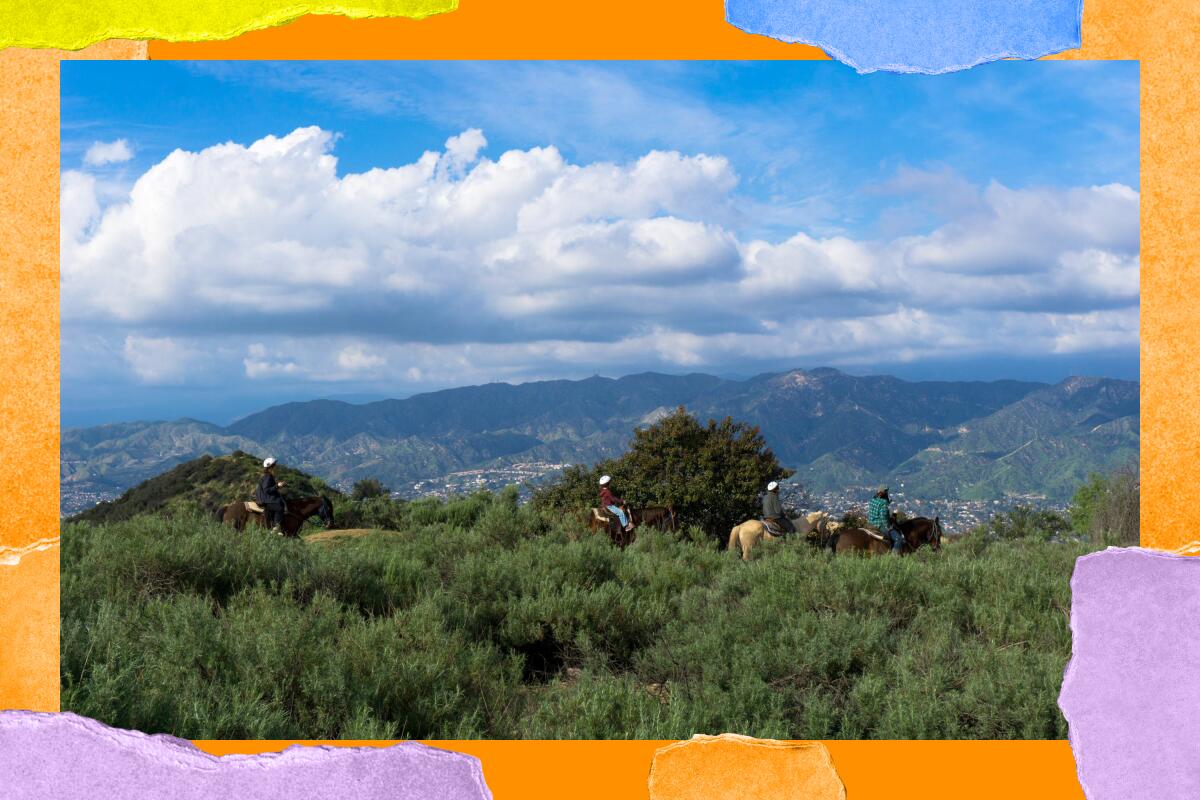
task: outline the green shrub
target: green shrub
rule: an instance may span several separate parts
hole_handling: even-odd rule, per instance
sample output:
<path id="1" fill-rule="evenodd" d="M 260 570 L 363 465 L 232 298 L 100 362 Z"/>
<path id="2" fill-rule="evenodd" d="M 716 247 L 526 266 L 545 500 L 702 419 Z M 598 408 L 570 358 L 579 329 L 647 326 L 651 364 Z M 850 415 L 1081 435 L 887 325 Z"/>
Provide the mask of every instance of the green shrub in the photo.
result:
<path id="1" fill-rule="evenodd" d="M 288 540 L 254 529 L 239 533 L 200 516 L 142 517 L 106 524 L 69 524 L 62 529 L 62 707 L 115 725 L 194 738 L 684 738 L 701 729 L 783 738 L 1062 738 L 1067 731 L 1055 701 L 1071 643 L 1066 614 L 1073 561 L 1093 545 L 1066 537 L 977 533 L 904 559 L 833 556 L 795 541 L 763 543 L 761 556 L 746 564 L 697 530 L 681 535 L 645 531 L 623 552 L 570 517 L 544 515 L 506 491 L 438 501 L 344 500 L 338 506 L 387 522 L 379 532 L 309 541 Z M 1010 529 L 1033 532 L 1037 526 L 1023 515 Z"/>
<path id="2" fill-rule="evenodd" d="M 379 479 L 371 478 L 365 478 L 356 482 L 352 488 L 351 498 L 354 500 L 363 500 L 373 498 L 388 496 L 390 492 Z"/>

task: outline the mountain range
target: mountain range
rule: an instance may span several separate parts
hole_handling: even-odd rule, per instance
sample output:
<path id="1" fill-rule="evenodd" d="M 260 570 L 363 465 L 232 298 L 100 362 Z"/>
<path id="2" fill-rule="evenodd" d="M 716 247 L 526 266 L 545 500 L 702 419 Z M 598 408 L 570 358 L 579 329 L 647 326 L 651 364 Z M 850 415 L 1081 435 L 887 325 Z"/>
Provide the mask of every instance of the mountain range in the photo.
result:
<path id="1" fill-rule="evenodd" d="M 887 376 L 852 376 L 828 367 L 731 380 L 698 373 L 680 376 L 646 373 L 624 377 L 479 385 L 362 404 L 323 400 L 276 405 L 225 426 L 190 419 L 125 423 L 66 430 L 62 436 L 60 461 L 65 511 L 79 511 L 81 499 L 113 496 L 149 477 L 204 454 L 219 455 L 239 450 L 271 455 L 342 487 L 371 476 L 396 489 L 457 471 L 533 463 L 556 464 L 589 462 L 621 453 L 636 426 L 646 425 L 681 405 L 702 419 L 730 416 L 759 426 L 772 450 L 810 492 L 882 482 L 902 483 L 909 495 L 961 499 L 998 499 L 1014 495 L 1039 495 L 1062 501 L 1093 471 L 1106 471 L 1136 458 L 1139 444 L 1139 383 L 1106 378 L 1072 377 L 1054 385 L 1024 381 L 910 382 Z"/>

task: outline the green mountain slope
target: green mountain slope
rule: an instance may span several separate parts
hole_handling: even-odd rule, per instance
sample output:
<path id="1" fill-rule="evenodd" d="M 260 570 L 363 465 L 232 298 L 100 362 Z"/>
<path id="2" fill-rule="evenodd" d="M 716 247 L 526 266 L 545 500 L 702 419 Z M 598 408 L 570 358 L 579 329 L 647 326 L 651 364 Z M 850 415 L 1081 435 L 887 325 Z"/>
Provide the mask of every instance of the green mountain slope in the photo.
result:
<path id="1" fill-rule="evenodd" d="M 72 517 L 69 521 L 112 522 L 124 520 L 143 513 L 168 514 L 197 509 L 207 511 L 237 499 L 250 499 L 262 472 L 261 458 L 239 451 L 219 457 L 206 455 L 179 465 L 128 490 L 117 499 L 101 503 Z M 320 479 L 294 469 L 280 467 L 276 473 L 278 478 L 286 483 L 289 496 L 308 496 L 318 494 L 336 495 L 340 494 Z"/>
<path id="2" fill-rule="evenodd" d="M 683 404 L 700 418 L 732 416 L 759 426 L 769 445 L 807 487 L 817 492 L 895 479 L 930 497 L 992 498 L 1013 494 L 1041 494 L 1058 499 L 1090 471 L 1104 469 L 1136 453 L 1138 434 L 1138 383 L 1098 378 L 1072 378 L 1055 386 L 1026 382 L 910 382 L 887 376 L 851 376 L 829 368 L 763 375 L 739 382 L 705 375 L 674 376 L 648 373 L 620 378 L 485 385 L 359 405 L 333 401 L 291 403 L 266 409 L 223 428 L 192 420 L 107 426 L 65 432 L 62 442 L 64 506 L 73 510 L 199 455 L 244 451 L 273 454 L 283 462 L 343 487 L 369 476 L 397 488 L 467 470 L 588 463 L 620 453 L 634 429 Z"/>

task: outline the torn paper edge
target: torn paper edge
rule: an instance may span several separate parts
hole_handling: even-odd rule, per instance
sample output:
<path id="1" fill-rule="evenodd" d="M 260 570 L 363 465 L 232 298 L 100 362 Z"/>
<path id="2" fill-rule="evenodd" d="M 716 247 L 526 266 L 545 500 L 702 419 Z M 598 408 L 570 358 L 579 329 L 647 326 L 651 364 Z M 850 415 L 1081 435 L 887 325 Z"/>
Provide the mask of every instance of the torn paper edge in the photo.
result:
<path id="1" fill-rule="evenodd" d="M 31 553 L 44 551 L 59 546 L 60 536 L 55 536 L 51 538 L 44 538 L 20 547 L 0 546 L 0 566 L 12 567 L 19 566 L 22 557 Z"/>

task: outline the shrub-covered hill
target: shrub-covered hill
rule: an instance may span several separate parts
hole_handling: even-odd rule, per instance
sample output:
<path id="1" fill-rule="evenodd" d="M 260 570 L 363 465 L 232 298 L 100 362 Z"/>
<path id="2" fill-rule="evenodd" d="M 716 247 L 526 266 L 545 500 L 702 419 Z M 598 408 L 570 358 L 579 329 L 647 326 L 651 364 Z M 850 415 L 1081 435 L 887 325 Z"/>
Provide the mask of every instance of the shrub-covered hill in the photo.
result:
<path id="1" fill-rule="evenodd" d="M 905 558 L 836 556 L 794 540 L 763 542 L 750 564 L 711 543 L 695 528 L 686 537 L 646 530 L 624 551 L 585 531 L 577 518 L 543 513 L 509 493 L 399 504 L 387 531 L 290 540 L 253 530 L 239 535 L 207 518 L 146 516 L 109 524 L 65 525 L 62 535 L 61 707 L 115 726 L 190 738 L 295 739 L 685 738 L 696 730 L 733 730 L 769 739 L 934 739 L 1065 738 L 1068 728 L 1055 703 L 1071 648 L 1069 582 L 1075 558 L 1100 545 L 1071 539 L 1051 540 L 1033 518 L 1021 531 L 1002 525 Z"/>
<path id="2" fill-rule="evenodd" d="M 144 514 L 176 515 L 181 513 L 206 512 L 237 499 L 250 499 L 262 471 L 262 458 L 239 450 L 229 455 L 217 457 L 206 455 L 179 465 L 128 490 L 115 500 L 103 502 L 70 518 L 68 522 L 83 521 L 97 523 L 122 521 Z M 277 469 L 277 477 L 286 484 L 284 493 L 290 496 L 306 496 L 320 494 L 340 498 L 340 493 L 320 479 L 281 464 Z"/>

